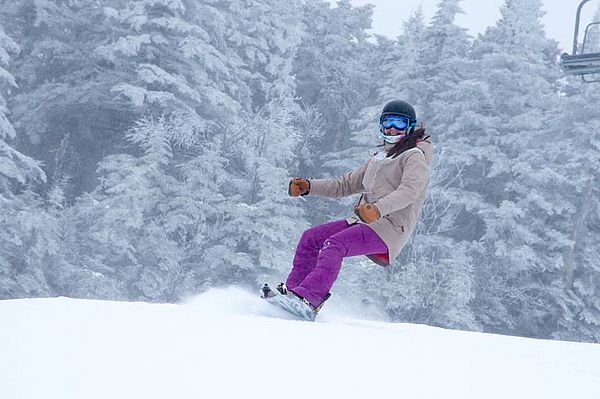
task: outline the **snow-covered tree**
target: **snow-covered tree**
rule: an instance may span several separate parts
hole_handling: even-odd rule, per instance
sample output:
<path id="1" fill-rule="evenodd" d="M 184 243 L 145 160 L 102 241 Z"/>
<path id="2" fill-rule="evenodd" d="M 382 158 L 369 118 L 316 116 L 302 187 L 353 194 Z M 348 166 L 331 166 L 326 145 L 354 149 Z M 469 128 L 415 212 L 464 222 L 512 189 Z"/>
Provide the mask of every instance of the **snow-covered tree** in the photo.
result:
<path id="1" fill-rule="evenodd" d="M 555 267 L 556 275 L 551 287 L 560 309 L 556 315 L 557 320 L 554 336 L 563 339 L 600 342 L 600 305 L 598 292 L 600 271 L 599 235 L 600 217 L 600 192 L 597 187 L 600 177 L 597 166 L 600 162 L 600 119 L 597 110 L 600 105 L 600 97 L 595 88 L 582 84 L 578 95 L 568 98 L 561 110 L 560 119 L 569 128 L 556 135 L 559 145 L 550 146 L 556 153 L 551 166 L 560 178 L 553 178 L 554 198 L 559 184 L 560 199 L 565 211 L 558 217 L 553 218 L 552 225 L 566 236 L 568 242 L 562 246 L 563 252 Z"/>
<path id="2" fill-rule="evenodd" d="M 501 19 L 477 39 L 473 51 L 474 70 L 487 99 L 487 108 L 472 116 L 484 130 L 472 136 L 471 145 L 482 149 L 479 158 L 469 167 L 462 184 L 481 195 L 484 204 L 477 211 L 477 220 L 483 223 L 480 237 L 481 251 L 475 262 L 478 292 L 473 307 L 486 328 L 508 331 L 517 330 L 526 335 L 549 334 L 552 328 L 551 315 L 554 310 L 547 304 L 553 301 L 546 282 L 551 280 L 566 238 L 563 232 L 548 224 L 547 219 L 564 211 L 564 206 L 558 201 L 552 201 L 548 185 L 553 179 L 552 171 L 546 170 L 539 171 L 540 161 L 554 155 L 545 150 L 545 143 L 554 139 L 547 133 L 554 123 L 553 113 L 556 108 L 556 82 L 559 73 L 556 62 L 558 53 L 557 42 L 546 39 L 541 20 L 543 13 L 540 0 L 507 0 L 501 10 Z"/>
<path id="3" fill-rule="evenodd" d="M 19 0 L 2 2 L 1 17 L 7 30 L 20 44 L 22 51 L 15 61 L 15 71 L 19 86 L 11 100 L 15 126 L 25 144 L 26 138 L 30 154 L 43 161 L 45 170 L 51 183 L 58 184 L 63 181 L 69 181 L 69 186 L 79 189 L 67 190 L 69 194 L 93 187 L 94 162 L 112 146 L 119 142 L 114 133 L 121 133 L 128 110 L 121 104 L 112 104 L 106 77 L 110 72 L 96 64 L 91 50 L 96 42 L 103 40 L 105 27 L 97 2 L 84 0 L 67 2 Z"/>
<path id="4" fill-rule="evenodd" d="M 153 0 L 137 0 L 123 3 L 115 7 L 104 7 L 104 13 L 114 30 L 108 42 L 95 48 L 95 55 L 110 66 L 127 74 L 125 79 L 113 85 L 112 92 L 128 99 L 133 105 L 149 107 L 159 113 L 175 110 L 196 113 L 206 118 L 212 114 L 223 115 L 230 111 L 240 111 L 239 99 L 249 97 L 249 92 L 239 77 L 234 73 L 234 66 L 240 67 L 239 60 L 226 53 L 226 49 L 217 49 L 215 45 L 219 29 L 220 15 L 210 4 L 179 0 L 166 2 Z"/>
<path id="5" fill-rule="evenodd" d="M 31 187 L 35 182 L 44 182 L 45 176 L 36 161 L 16 150 L 12 144 L 17 136 L 9 117 L 9 112 L 6 99 L 16 88 L 15 78 L 8 69 L 11 56 L 19 52 L 19 46 L 0 28 L 0 215 L 0 288 L 0 298 L 10 298 L 27 296 L 48 295 L 51 291 L 44 276 L 45 263 L 56 250 L 57 237 L 53 235 L 53 223 L 47 219 L 40 199 L 32 192 Z"/>
<path id="6" fill-rule="evenodd" d="M 256 109 L 264 106 L 270 101 L 281 96 L 288 96 L 293 95 L 295 87 L 294 77 L 292 73 L 292 68 L 302 33 L 301 2 L 297 0 L 283 2 L 275 0 L 253 0 L 235 1 L 234 0 L 209 2 L 220 12 L 222 20 L 220 29 L 223 41 L 242 62 L 243 68 L 238 68 L 236 72 L 251 90 L 251 108 Z"/>
<path id="7" fill-rule="evenodd" d="M 18 45 L 0 29 L 0 196 L 7 200 L 11 199 L 16 189 L 25 184 L 32 179 L 44 179 L 45 177 L 38 164 L 33 160 L 15 149 L 11 143 L 16 139 L 16 132 L 9 118 L 9 110 L 5 95 L 10 95 L 17 87 L 14 76 L 7 69 L 11 55 L 17 54 L 20 51 Z"/>
<path id="8" fill-rule="evenodd" d="M 471 44 L 464 30 L 453 22 L 460 11 L 458 0 L 440 1 L 437 11 L 428 26 L 423 25 L 422 11 L 418 10 L 405 22 L 405 26 L 386 67 L 388 73 L 385 86 L 380 90 L 382 103 L 393 98 L 403 98 L 412 103 L 434 142 L 435 154 L 428 197 L 423 212 L 423 216 L 411 240 L 397 261 L 397 266 L 391 269 L 377 285 L 384 287 L 384 306 L 392 319 L 440 325 L 476 329 L 478 325 L 469 306 L 473 296 L 473 272 L 472 245 L 469 240 L 454 233 L 459 223 L 458 217 L 473 201 L 467 197 L 461 202 L 462 196 L 456 185 L 464 160 L 460 143 L 460 135 L 451 129 L 451 124 L 460 120 L 465 100 L 472 101 L 464 88 L 464 76 L 468 71 L 467 52 Z"/>
<path id="9" fill-rule="evenodd" d="M 378 99 L 381 104 L 392 99 L 403 99 L 414 105 L 419 111 L 424 110 L 423 97 L 424 70 L 427 65 L 419 61 L 423 52 L 427 51 L 424 44 L 426 29 L 422 6 L 419 6 L 402 24 L 402 33 L 396 40 L 388 43 L 384 42 L 378 44 L 381 48 L 382 80 Z"/>
<path id="10" fill-rule="evenodd" d="M 298 124 L 296 105 L 289 98 L 271 102 L 247 122 L 245 130 L 241 133 L 232 125 L 231 132 L 219 138 L 209 137 L 204 138 L 196 156 L 181 167 L 190 203 L 198 206 L 198 238 L 190 249 L 196 264 L 197 274 L 204 284 L 220 284 L 233 283 L 254 285 L 268 277 L 282 279 L 290 268 L 294 244 L 305 227 L 303 212 L 286 193 L 290 167 L 297 163 L 298 152 L 304 131 Z"/>
<path id="11" fill-rule="evenodd" d="M 173 161 L 174 148 L 182 141 L 182 137 L 195 136 L 188 130 L 198 128 L 191 119 L 184 124 L 181 120 L 162 117 L 141 120 L 128 134 L 128 140 L 143 150 L 140 156 L 121 154 L 108 156 L 99 165 L 98 171 L 102 182 L 93 193 L 83 197 L 76 206 L 77 211 L 72 217 L 72 222 L 78 226 L 74 239 L 78 244 L 76 259 L 88 271 L 89 281 L 82 284 L 96 290 L 93 294 L 102 295 L 112 290 L 111 295 L 120 298 L 168 301 L 177 300 L 182 294 L 181 282 L 193 271 L 183 269 L 183 261 L 187 239 L 185 226 L 182 222 L 180 209 L 182 201 L 181 187 L 176 178 L 176 166 Z M 75 282 L 72 288 L 77 293 L 79 282 Z"/>
<path id="12" fill-rule="evenodd" d="M 305 34 L 299 48 L 293 71 L 297 82 L 297 94 L 305 105 L 315 105 L 324 117 L 324 128 L 327 133 L 320 144 L 324 153 L 338 151 L 351 147 L 351 143 L 348 138 L 352 129 L 350 121 L 363 108 L 367 98 L 373 95 L 372 91 L 377 77 L 372 68 L 377 66 L 375 47 L 368 41 L 369 35 L 367 31 L 371 26 L 372 6 L 353 7 L 348 0 L 339 1 L 334 8 L 327 2 L 319 0 L 305 3 L 303 17 Z"/>
<path id="13" fill-rule="evenodd" d="M 578 78 L 564 78 L 561 99 L 555 111 L 553 129 L 549 129 L 548 151 L 556 154 L 546 162 L 554 172 L 552 194 L 560 199 L 565 209 L 564 213 L 552 219 L 552 224 L 562 231 L 568 240 L 564 248 L 562 260 L 556 265 L 557 276 L 553 282 L 552 288 L 560 309 L 556 313 L 557 325 L 555 329 L 554 338 L 600 342 L 598 331 L 600 324 L 600 304 L 598 300 L 598 282 L 599 270 L 598 236 L 600 193 L 597 188 L 600 177 L 596 166 L 600 161 L 600 118 L 597 111 L 600 104 L 600 97 L 597 91 L 597 83 L 585 84 Z M 584 52 L 600 51 L 600 26 L 594 25 L 590 28 Z M 594 16 L 595 21 L 600 21 L 600 4 Z M 600 76 L 588 76 L 589 80 Z"/>
<path id="14" fill-rule="evenodd" d="M 3 18 L 9 22 L 8 26 L 23 40 L 23 50 L 17 65 L 21 87 L 14 100 L 16 127 L 26 133 L 55 183 L 68 179 L 73 195 L 95 187 L 95 164 L 103 157 L 126 145 L 125 132 L 143 115 L 159 116 L 164 113 L 180 112 L 195 113 L 203 119 L 206 129 L 219 130 L 219 121 L 235 119 L 243 109 L 250 109 L 251 92 L 242 78 L 249 74 L 239 57 L 225 45 L 221 32 L 223 19 L 219 11 L 206 2 L 178 1 L 127 1 L 111 0 L 101 4 L 92 0 L 61 2 L 20 0 L 7 3 L 2 12 Z"/>

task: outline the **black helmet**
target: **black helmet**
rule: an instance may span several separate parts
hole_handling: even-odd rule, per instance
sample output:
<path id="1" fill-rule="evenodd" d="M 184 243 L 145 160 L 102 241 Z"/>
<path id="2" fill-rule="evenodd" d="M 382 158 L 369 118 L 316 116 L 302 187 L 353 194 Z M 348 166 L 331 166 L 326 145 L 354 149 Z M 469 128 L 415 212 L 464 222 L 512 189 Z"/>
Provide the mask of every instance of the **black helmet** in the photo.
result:
<path id="1" fill-rule="evenodd" d="M 412 125 L 416 124 L 417 119 L 415 109 L 408 103 L 404 101 L 400 100 L 393 100 L 386 103 L 381 113 L 380 117 L 386 115 L 391 114 L 402 115 L 408 117 Z"/>

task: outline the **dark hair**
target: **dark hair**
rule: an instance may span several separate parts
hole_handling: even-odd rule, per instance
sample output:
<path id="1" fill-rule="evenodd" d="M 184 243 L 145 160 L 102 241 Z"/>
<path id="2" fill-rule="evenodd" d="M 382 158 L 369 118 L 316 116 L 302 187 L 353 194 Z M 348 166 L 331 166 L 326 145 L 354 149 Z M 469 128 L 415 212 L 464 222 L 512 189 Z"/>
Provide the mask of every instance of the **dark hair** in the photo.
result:
<path id="1" fill-rule="evenodd" d="M 400 155 L 404 152 L 416 146 L 418 140 L 422 139 L 425 135 L 426 129 L 423 125 L 415 127 L 413 132 L 408 135 L 395 144 L 388 152 L 386 157 L 395 158 Z"/>

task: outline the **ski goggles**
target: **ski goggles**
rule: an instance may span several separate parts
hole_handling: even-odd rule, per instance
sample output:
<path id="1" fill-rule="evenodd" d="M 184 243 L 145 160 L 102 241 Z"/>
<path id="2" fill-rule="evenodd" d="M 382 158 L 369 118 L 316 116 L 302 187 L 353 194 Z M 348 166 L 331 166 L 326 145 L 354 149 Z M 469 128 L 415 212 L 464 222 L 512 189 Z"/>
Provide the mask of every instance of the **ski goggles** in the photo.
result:
<path id="1" fill-rule="evenodd" d="M 384 129 L 389 129 L 393 127 L 399 130 L 407 130 L 411 126 L 410 119 L 404 115 L 392 114 L 388 114 L 380 116 L 380 128 L 383 132 Z"/>

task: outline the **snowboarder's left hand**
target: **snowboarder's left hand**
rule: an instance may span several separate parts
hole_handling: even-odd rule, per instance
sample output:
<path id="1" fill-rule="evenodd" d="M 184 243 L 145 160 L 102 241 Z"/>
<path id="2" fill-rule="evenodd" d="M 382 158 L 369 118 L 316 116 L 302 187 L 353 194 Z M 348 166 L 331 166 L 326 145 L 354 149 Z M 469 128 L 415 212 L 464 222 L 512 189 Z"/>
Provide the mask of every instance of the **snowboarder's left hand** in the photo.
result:
<path id="1" fill-rule="evenodd" d="M 360 219 L 362 221 L 369 224 L 379 219 L 381 216 L 380 212 L 377 207 L 373 204 L 365 204 L 354 207 L 354 212 Z"/>

